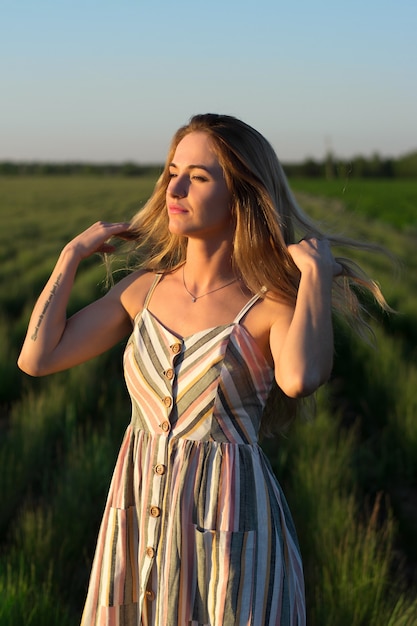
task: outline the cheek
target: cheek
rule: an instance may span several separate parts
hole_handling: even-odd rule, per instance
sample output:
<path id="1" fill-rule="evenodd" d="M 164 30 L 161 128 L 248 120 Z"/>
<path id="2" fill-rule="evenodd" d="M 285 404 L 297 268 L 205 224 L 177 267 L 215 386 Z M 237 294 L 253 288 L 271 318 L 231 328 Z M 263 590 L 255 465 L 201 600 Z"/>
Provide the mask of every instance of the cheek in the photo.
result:
<path id="1" fill-rule="evenodd" d="M 214 191 L 213 196 L 213 200 L 217 205 L 230 208 L 231 207 L 232 195 L 228 188 L 224 185 L 225 186 L 221 185 Z"/>
<path id="2" fill-rule="evenodd" d="M 227 191 L 228 192 L 224 192 L 219 196 L 218 200 L 218 204 L 222 207 L 224 213 L 228 215 L 231 215 L 232 198 L 230 193 Z"/>

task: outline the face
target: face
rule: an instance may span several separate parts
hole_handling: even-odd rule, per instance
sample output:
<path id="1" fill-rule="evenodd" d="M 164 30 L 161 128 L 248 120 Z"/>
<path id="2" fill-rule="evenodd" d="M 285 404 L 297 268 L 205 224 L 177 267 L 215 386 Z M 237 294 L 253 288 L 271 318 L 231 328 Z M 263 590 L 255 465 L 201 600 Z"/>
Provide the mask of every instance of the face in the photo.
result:
<path id="1" fill-rule="evenodd" d="M 169 218 L 169 228 L 171 232 L 189 237 L 202 238 L 223 237 L 230 232 L 231 224 L 230 204 L 231 196 L 226 184 L 223 172 L 212 146 L 210 136 L 203 132 L 192 132 L 185 136 L 177 146 L 172 162 L 169 167 L 170 179 L 166 194 L 167 207 Z"/>

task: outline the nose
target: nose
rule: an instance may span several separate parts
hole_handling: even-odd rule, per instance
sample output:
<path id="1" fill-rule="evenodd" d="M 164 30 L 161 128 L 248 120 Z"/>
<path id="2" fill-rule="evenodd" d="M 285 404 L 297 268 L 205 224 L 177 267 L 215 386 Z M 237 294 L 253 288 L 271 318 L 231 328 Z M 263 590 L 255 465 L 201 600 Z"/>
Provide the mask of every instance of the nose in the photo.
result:
<path id="1" fill-rule="evenodd" d="M 187 196 L 188 190 L 186 182 L 183 177 L 179 176 L 174 176 L 170 181 L 168 187 L 168 193 L 173 197 L 178 198 L 182 198 Z"/>

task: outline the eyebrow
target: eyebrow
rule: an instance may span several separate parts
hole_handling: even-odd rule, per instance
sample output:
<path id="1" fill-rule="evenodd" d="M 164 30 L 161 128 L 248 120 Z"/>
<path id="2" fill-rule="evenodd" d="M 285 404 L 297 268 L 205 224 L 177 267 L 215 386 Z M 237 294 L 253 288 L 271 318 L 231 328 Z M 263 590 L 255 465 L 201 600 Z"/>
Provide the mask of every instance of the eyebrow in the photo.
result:
<path id="1" fill-rule="evenodd" d="M 186 169 L 190 170 L 193 169 L 202 169 L 208 172 L 208 173 L 212 173 L 212 170 L 206 166 L 201 164 L 189 164 Z M 169 167 L 171 167 L 178 168 L 178 167 L 175 163 L 171 162 L 169 165 Z"/>

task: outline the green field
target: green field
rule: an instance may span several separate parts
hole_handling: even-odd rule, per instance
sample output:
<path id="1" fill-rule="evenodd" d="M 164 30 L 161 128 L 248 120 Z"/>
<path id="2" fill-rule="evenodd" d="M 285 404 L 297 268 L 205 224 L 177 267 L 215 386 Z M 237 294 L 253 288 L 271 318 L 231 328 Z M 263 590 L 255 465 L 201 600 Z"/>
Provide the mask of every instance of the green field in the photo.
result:
<path id="1" fill-rule="evenodd" d="M 308 213 L 338 231 L 385 245 L 399 257 L 399 268 L 383 255 L 355 254 L 378 281 L 397 314 L 390 317 L 377 315 L 373 323 L 377 340 L 376 348 L 361 342 L 340 325 L 336 325 L 336 357 L 332 381 L 319 393 L 316 419 L 295 424 L 286 437 L 264 444 L 294 513 L 305 564 L 309 626 L 417 626 L 416 572 L 417 558 L 417 282 L 416 228 L 417 184 L 411 181 L 350 181 L 347 188 L 339 181 L 293 180 L 298 200 Z M 15 364 L 32 306 L 62 246 L 71 237 L 94 221 L 129 219 L 149 194 L 154 181 L 142 178 L 66 177 L 0 178 L 0 214 L 3 225 L 0 234 L 0 339 L 0 494 L 0 626 L 70 626 L 79 622 L 98 530 L 111 474 L 123 434 L 130 417 L 130 406 L 122 380 L 121 361 L 123 346 L 73 370 L 41 379 L 32 379 L 19 371 Z M 70 309 L 75 311 L 102 292 L 105 270 L 99 256 L 85 262 L 78 275 Z"/>
<path id="2" fill-rule="evenodd" d="M 383 179 L 373 180 L 361 178 L 351 178 L 347 177 L 343 179 L 326 180 L 320 179 L 300 179 L 294 178 L 291 182 L 293 189 L 303 194 L 310 194 L 317 196 L 329 198 L 341 203 L 352 213 L 378 219 L 404 230 L 413 229 L 416 233 L 417 225 L 417 179 Z"/>

